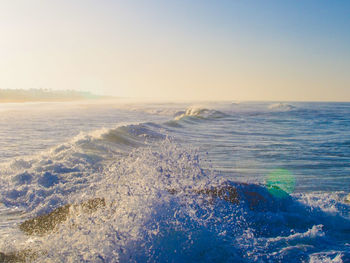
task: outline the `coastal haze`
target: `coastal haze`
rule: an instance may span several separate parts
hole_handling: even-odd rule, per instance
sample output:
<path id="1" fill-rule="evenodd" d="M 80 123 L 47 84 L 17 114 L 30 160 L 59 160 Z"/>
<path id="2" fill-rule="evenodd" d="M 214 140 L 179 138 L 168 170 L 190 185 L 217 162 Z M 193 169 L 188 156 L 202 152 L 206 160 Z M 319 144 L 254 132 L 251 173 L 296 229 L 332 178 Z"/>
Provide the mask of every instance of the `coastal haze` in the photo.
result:
<path id="1" fill-rule="evenodd" d="M 185 1 L 81 1 L 28 1 L 15 0 L 0 2 L 0 262 L 285 262 L 350 262 L 350 78 L 348 73 L 350 69 L 350 3 L 343 1 Z"/>
<path id="2" fill-rule="evenodd" d="M 39 0 L 27 1 L 0 1 L 1 25 L 0 72 L 0 89 L 35 89 L 39 88 L 59 90 L 73 89 L 87 91 L 100 95 L 111 95 L 123 97 L 152 98 L 170 100 L 237 100 L 300 101 L 346 101 L 350 99 L 349 79 L 350 57 L 349 15 L 350 5 L 347 1 L 311 1 L 305 2 L 285 1 L 206 1 L 160 1 L 156 0 L 146 1 L 43 1 Z"/>
<path id="3" fill-rule="evenodd" d="M 107 97 L 97 96 L 88 92 L 81 92 L 73 90 L 58 91 L 39 89 L 20 90 L 18 89 L 0 89 L 0 103 L 9 103 L 32 102 L 49 102 L 70 101 L 74 101 L 94 99 L 102 99 Z"/>

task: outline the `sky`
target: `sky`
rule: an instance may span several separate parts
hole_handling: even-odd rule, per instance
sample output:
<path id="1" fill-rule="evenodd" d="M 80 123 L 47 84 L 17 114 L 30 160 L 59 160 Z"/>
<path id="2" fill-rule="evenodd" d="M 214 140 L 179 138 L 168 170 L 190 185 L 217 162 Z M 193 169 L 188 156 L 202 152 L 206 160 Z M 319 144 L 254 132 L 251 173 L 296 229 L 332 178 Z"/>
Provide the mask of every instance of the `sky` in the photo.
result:
<path id="1" fill-rule="evenodd" d="M 0 8 L 0 89 L 23 89 L 42 88 L 60 90 L 73 89 L 92 92 L 100 95 L 171 100 L 233 100 L 306 101 L 350 101 L 350 1 L 310 0 L 306 1 L 288 0 L 173 0 L 123 0 L 51 0 L 1 0 Z"/>

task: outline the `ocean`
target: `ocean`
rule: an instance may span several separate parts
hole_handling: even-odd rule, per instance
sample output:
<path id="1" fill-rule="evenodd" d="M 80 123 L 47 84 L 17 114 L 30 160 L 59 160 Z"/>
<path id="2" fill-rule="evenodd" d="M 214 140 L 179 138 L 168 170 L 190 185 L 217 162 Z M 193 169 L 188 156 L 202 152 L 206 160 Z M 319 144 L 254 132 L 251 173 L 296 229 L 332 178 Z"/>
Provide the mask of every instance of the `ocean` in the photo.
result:
<path id="1" fill-rule="evenodd" d="M 350 262 L 350 103 L 266 102 L 211 102 L 191 103 L 91 102 L 0 104 L 0 262 L 13 261 L 54 262 Z"/>

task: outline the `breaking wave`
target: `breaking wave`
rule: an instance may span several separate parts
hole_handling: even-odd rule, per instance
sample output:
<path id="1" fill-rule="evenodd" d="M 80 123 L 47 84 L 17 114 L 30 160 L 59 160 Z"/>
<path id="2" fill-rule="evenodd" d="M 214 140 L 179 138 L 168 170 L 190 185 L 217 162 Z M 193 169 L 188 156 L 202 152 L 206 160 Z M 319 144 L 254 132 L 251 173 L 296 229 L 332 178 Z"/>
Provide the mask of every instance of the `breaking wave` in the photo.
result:
<path id="1" fill-rule="evenodd" d="M 27 229 L 19 224 L 25 233 L 19 231 L 9 234 L 5 243 L 0 245 L 0 256 L 11 255 L 16 258 L 44 262 L 295 262 L 335 260 L 349 262 L 350 258 L 349 250 L 350 230 L 349 204 L 344 201 L 347 193 L 308 193 L 278 196 L 271 194 L 264 185 L 241 183 L 226 179 L 204 168 L 206 160 L 191 146 L 178 143 L 164 132 L 162 126 L 153 122 L 122 126 L 112 129 L 103 129 L 87 134 L 81 134 L 70 141 L 38 155 L 13 161 L 2 167 L 1 188 L 5 190 L 0 193 L 0 201 L 8 207 L 19 207 L 22 221 L 42 215 L 36 222 L 46 221 L 36 227 L 44 229 Z M 188 118 L 210 119 L 225 116 L 222 112 L 200 108 L 190 108 L 176 116 L 177 120 Z M 96 207 L 91 207 L 94 201 L 98 200 Z"/>
<path id="2" fill-rule="evenodd" d="M 1 175 L 0 182 L 4 189 L 0 196 L 0 201 L 8 206 L 19 206 L 31 213 L 40 213 L 48 211 L 57 205 L 64 203 L 67 195 L 93 185 L 98 178 L 94 176 L 97 173 L 101 173 L 109 164 L 117 161 L 124 156 L 129 154 L 133 149 L 146 146 L 157 141 L 165 139 L 166 135 L 162 134 L 157 131 L 157 125 L 152 123 L 146 123 L 142 124 L 128 125 L 118 127 L 113 129 L 103 129 L 88 133 L 81 133 L 68 142 L 57 146 L 49 150 L 31 157 L 17 159 L 1 166 Z"/>
<path id="3" fill-rule="evenodd" d="M 290 104 L 282 103 L 274 103 L 276 104 L 272 104 L 268 106 L 268 109 L 275 111 L 288 111 L 295 110 L 296 108 L 296 106 Z"/>
<path id="4" fill-rule="evenodd" d="M 191 118 L 205 119 L 209 119 L 220 118 L 226 116 L 226 114 L 222 112 L 217 110 L 204 108 L 198 107 L 190 107 L 184 111 L 180 111 L 175 114 L 175 120 L 179 120 L 190 117 Z"/>
<path id="5" fill-rule="evenodd" d="M 348 204 L 338 202 L 332 211 L 307 200 L 323 200 L 313 195 L 277 197 L 271 194 L 263 185 L 239 183 L 223 179 L 202 168 L 202 161 L 196 150 L 177 143 L 159 133 L 150 132 L 146 125 L 126 126 L 105 132 L 97 136 L 83 136 L 75 139 L 73 143 L 60 146 L 47 155 L 35 160 L 12 163 L 12 166 L 27 167 L 26 172 L 10 176 L 8 191 L 1 192 L 1 201 L 8 205 L 20 206 L 28 212 L 28 218 L 47 213 L 66 204 L 79 204 L 98 198 L 104 204 L 89 213 L 75 205 L 69 208 L 67 217 L 55 230 L 44 235 L 34 235 L 19 245 L 17 240 L 26 240 L 15 235 L 0 247 L 2 252 L 23 251 L 34 260 L 40 262 L 241 262 L 292 262 L 328 258 L 349 259 L 348 246 L 350 231 L 350 220 L 337 209 Z M 124 149 L 118 152 L 113 148 L 113 144 L 133 147 L 128 152 Z M 325 255 L 323 249 L 331 244 L 338 249 Z M 97 154 L 110 149 L 109 158 Z M 145 138 L 152 138 L 152 143 L 146 144 Z M 120 139 L 116 134 L 122 133 L 126 138 Z M 86 149 L 90 149 L 92 154 L 86 153 Z"/>

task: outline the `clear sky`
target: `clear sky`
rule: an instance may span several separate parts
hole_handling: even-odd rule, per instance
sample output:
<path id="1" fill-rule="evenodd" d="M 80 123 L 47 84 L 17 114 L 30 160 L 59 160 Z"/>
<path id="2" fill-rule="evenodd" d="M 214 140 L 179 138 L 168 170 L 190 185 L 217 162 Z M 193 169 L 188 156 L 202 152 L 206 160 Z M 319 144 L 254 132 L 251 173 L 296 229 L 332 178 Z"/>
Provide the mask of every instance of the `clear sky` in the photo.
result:
<path id="1" fill-rule="evenodd" d="M 87 90 L 96 94 L 172 100 L 303 100 L 350 101 L 350 1 L 309 0 L 305 1 L 291 0 L 244 0 L 147 0 L 141 1 L 127 0 L 121 1 L 113 0 L 30 0 L 1 0 L 0 8 L 0 88 L 39 88 Z"/>

